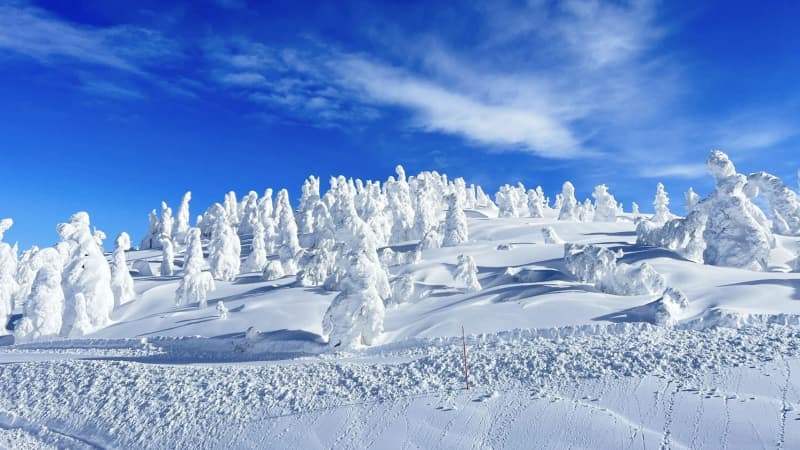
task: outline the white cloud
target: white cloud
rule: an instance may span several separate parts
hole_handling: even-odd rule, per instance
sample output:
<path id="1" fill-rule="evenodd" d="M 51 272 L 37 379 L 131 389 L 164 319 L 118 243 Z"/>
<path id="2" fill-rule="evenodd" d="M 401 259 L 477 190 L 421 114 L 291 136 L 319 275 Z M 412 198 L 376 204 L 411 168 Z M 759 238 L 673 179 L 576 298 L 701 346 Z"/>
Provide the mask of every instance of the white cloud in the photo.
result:
<path id="1" fill-rule="evenodd" d="M 645 178 L 677 178 L 692 179 L 701 178 L 707 175 L 706 165 L 698 163 L 699 164 L 669 164 L 658 166 L 652 166 L 643 168 L 639 174 L 639 175 Z"/>
<path id="2" fill-rule="evenodd" d="M 338 73 L 341 82 L 360 91 L 370 101 L 407 107 L 413 111 L 419 125 L 425 129 L 458 135 L 491 146 L 510 146 L 524 149 L 542 156 L 554 158 L 569 158 L 581 155 L 580 146 L 568 128 L 556 118 L 534 111 L 507 105 L 486 103 L 388 67 L 369 62 L 358 57 L 347 57 L 331 63 Z"/>
<path id="3" fill-rule="evenodd" d="M 28 56 L 46 63 L 53 63 L 58 58 L 67 58 L 138 74 L 144 74 L 143 67 L 149 62 L 157 62 L 166 55 L 174 50 L 171 42 L 155 31 L 133 26 L 120 26 L 101 28 L 82 26 L 62 20 L 38 8 L 11 3 L 13 4 L 0 5 L 0 48 Z"/>

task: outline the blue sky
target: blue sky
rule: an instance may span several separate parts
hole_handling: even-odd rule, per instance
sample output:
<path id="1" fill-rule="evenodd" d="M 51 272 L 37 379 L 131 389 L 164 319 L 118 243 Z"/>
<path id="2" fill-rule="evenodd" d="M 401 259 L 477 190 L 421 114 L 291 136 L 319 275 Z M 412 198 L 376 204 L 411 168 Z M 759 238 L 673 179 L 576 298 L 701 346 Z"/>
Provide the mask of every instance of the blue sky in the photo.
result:
<path id="1" fill-rule="evenodd" d="M 232 189 L 238 192 L 287 187 L 295 198 L 306 174 L 384 179 L 399 162 L 411 173 L 430 168 L 482 184 L 491 193 L 504 182 L 540 183 L 551 196 L 567 178 L 574 182 L 580 199 L 589 195 L 594 184 L 605 183 L 627 207 L 635 200 L 648 211 L 657 180 L 665 183 L 677 210 L 689 185 L 702 194 L 711 188 L 702 164 L 710 148 L 721 148 L 732 156 L 741 172 L 768 170 L 793 185 L 800 162 L 800 36 L 800 3 L 615 1 L 443 2 L 391 2 L 198 0 L 191 2 L 0 1 L 0 214 L 17 222 L 5 240 L 49 245 L 57 241 L 54 225 L 80 209 L 90 212 L 94 224 L 112 237 L 124 229 L 137 241 L 146 230 L 148 211 L 165 199 L 175 207 L 185 190 L 193 190 L 193 216 Z"/>

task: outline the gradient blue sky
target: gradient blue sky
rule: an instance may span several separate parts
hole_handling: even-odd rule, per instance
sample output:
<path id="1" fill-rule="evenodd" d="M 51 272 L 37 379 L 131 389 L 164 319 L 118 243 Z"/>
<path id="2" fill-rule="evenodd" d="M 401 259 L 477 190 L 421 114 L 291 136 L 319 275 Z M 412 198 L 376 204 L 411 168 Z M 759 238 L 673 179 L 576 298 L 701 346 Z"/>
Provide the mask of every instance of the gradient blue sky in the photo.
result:
<path id="1" fill-rule="evenodd" d="M 656 181 L 664 181 L 678 211 L 688 185 L 705 194 L 711 186 L 701 165 L 712 146 L 728 151 L 741 171 L 768 170 L 793 185 L 800 162 L 800 2 L 668 1 L 393 2 L 198 0 L 190 2 L 58 1 L 54 2 L 0 1 L 0 217 L 13 217 L 16 223 L 5 240 L 49 245 L 57 241 L 54 225 L 80 209 L 90 212 L 94 224 L 112 236 L 125 229 L 137 242 L 146 230 L 148 211 L 165 199 L 175 208 L 184 190 L 193 190 L 193 216 L 228 192 L 287 187 L 294 198 L 307 174 L 384 178 L 401 162 L 410 173 L 431 168 L 481 184 L 491 193 L 504 182 L 540 183 L 551 196 L 567 178 L 574 182 L 580 199 L 587 197 L 595 184 L 606 183 L 628 209 L 632 199 L 648 211 Z"/>

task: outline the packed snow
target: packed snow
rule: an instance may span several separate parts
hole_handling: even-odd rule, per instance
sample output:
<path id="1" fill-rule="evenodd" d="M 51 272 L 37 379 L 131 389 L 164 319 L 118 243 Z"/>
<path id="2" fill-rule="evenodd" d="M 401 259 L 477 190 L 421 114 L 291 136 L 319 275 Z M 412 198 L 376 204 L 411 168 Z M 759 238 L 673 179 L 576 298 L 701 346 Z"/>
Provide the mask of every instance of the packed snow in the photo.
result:
<path id="1" fill-rule="evenodd" d="M 305 179 L 296 204 L 287 189 L 251 191 L 240 198 L 231 191 L 192 220 L 192 193 L 183 195 L 175 216 L 167 202 L 113 242 L 113 253 L 103 253 L 104 233 L 81 211 L 57 226 L 59 241 L 54 247 L 21 250 L 1 239 L 14 220 L 0 219 L 0 316 L 7 324 L 0 342 L 0 447 L 15 448 L 635 448 L 800 447 L 800 209 L 796 192 L 771 173 L 739 174 L 727 154 L 713 150 L 706 161 L 715 188 L 704 197 L 683 185 L 686 216 L 671 211 L 667 185 L 657 183 L 651 214 L 642 214 L 635 202 L 627 213 L 612 194 L 613 183 L 586 187 L 593 200 L 578 201 L 573 183 L 566 181 L 552 203 L 542 188 L 506 183 L 491 198 L 482 187 L 432 171 L 409 176 L 400 165 L 385 182 L 332 176 L 324 193 L 318 176 Z M 130 232 L 144 236 L 133 250 Z"/>

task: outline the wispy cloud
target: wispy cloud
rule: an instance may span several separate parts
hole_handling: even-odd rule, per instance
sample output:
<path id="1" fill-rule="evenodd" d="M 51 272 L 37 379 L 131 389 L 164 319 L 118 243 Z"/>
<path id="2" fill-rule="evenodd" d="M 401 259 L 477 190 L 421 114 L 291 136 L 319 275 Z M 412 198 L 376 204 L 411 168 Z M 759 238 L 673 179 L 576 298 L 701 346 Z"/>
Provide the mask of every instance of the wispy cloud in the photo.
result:
<path id="1" fill-rule="evenodd" d="M 640 173 L 643 178 L 675 178 L 692 179 L 701 178 L 707 176 L 707 170 L 704 164 L 700 163 L 695 164 L 676 164 L 660 166 L 652 166 L 643 168 Z"/>
<path id="2" fill-rule="evenodd" d="M 553 117 L 523 108 L 517 108 L 507 104 L 493 104 L 481 101 L 395 69 L 373 63 L 358 57 L 344 57 L 334 63 L 340 82 L 357 89 L 368 101 L 403 106 L 415 111 L 417 124 L 425 129 L 458 135 L 477 142 L 518 150 L 522 149 L 553 158 L 569 158 L 582 154 L 578 143 L 568 128 Z"/>
<path id="3" fill-rule="evenodd" d="M 48 66 L 58 66 L 60 70 L 70 71 L 84 81 L 79 88 L 86 93 L 119 98 L 140 98 L 145 95 L 139 90 L 124 85 L 131 83 L 115 83 L 112 78 L 134 78 L 139 81 L 145 80 L 157 86 L 175 86 L 174 82 L 160 79 L 154 74 L 153 70 L 176 59 L 180 53 L 177 43 L 156 30 L 130 25 L 95 27 L 67 21 L 44 10 L 23 2 L 12 2 L 0 5 L 0 52 L 33 59 Z M 92 66 L 100 71 L 88 70 Z"/>
<path id="4" fill-rule="evenodd" d="M 88 27 L 70 23 L 36 7 L 13 3 L 0 6 L 0 48 L 31 57 L 46 63 L 56 63 L 60 57 L 86 63 L 99 65 L 143 75 L 143 66 L 157 61 L 172 51 L 175 45 L 156 31 L 126 25 L 103 28 Z"/>

